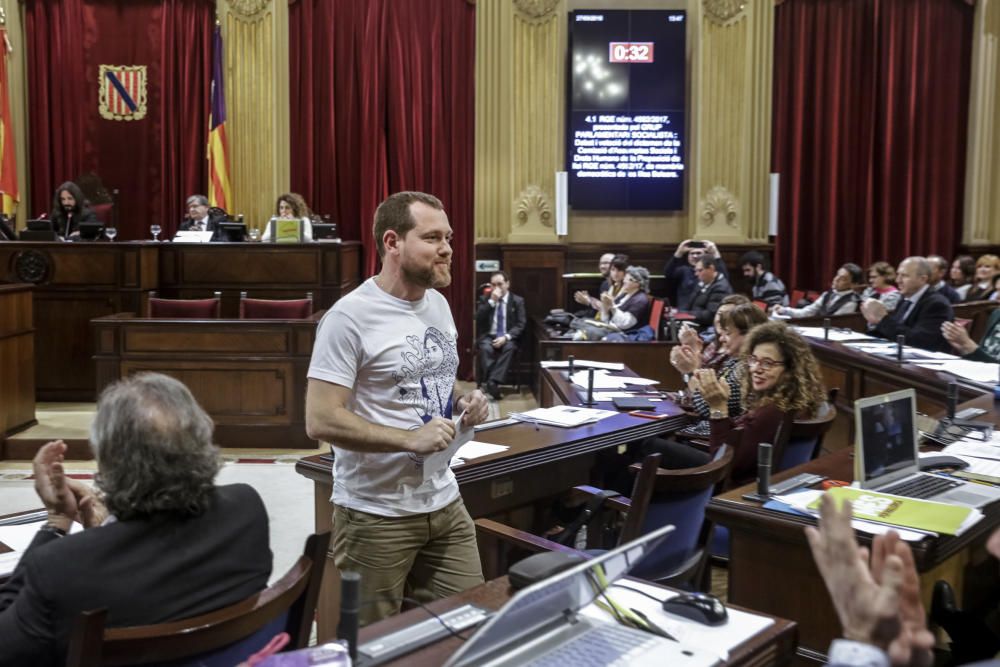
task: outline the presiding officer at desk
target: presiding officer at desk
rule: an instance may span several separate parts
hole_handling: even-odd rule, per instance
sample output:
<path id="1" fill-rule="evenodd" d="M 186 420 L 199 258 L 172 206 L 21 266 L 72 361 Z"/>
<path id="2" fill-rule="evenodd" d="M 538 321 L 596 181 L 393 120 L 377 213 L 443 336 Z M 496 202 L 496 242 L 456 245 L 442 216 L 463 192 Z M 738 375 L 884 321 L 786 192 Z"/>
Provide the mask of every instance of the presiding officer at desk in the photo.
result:
<path id="1" fill-rule="evenodd" d="M 868 323 L 871 334 L 894 342 L 899 334 L 905 336 L 905 344 L 931 351 L 952 352 L 951 347 L 942 334 L 941 328 L 943 323 L 954 319 L 951 303 L 946 297 L 930 288 L 930 280 L 933 268 L 925 257 L 914 256 L 901 261 L 897 271 L 897 278 L 901 299 L 894 312 L 890 314 L 884 303 L 871 298 L 862 304 L 861 311 Z"/>
<path id="2" fill-rule="evenodd" d="M 75 238 L 79 237 L 79 223 L 87 223 L 98 222 L 96 215 L 92 210 L 81 189 L 74 182 L 68 181 L 60 185 L 55 192 L 50 216 L 56 233 L 64 239 Z"/>
<path id="3" fill-rule="evenodd" d="M 225 221 L 225 215 L 220 216 L 218 213 L 210 214 L 209 207 L 209 199 L 204 195 L 196 194 L 188 197 L 186 201 L 186 205 L 188 213 L 187 218 L 179 226 L 179 231 L 209 231 L 216 232 L 218 222 Z"/>
<path id="4" fill-rule="evenodd" d="M 22 557 L 10 580 L 0 588 L 0 667 L 63 665 L 74 618 L 84 610 L 107 608 L 110 627 L 152 624 L 200 615 L 243 600 L 266 587 L 272 564 L 266 511 L 259 495 L 247 484 L 216 486 L 213 481 L 220 467 L 219 451 L 212 443 L 213 422 L 182 383 L 163 374 L 138 374 L 109 386 L 100 396 L 90 440 L 97 463 L 97 485 L 103 493 L 103 502 L 86 485 L 67 478 L 61 465 L 67 446 L 60 440 L 42 446 L 33 462 L 36 490 L 49 515 Z M 84 532 L 66 535 L 74 519 L 84 524 Z"/>

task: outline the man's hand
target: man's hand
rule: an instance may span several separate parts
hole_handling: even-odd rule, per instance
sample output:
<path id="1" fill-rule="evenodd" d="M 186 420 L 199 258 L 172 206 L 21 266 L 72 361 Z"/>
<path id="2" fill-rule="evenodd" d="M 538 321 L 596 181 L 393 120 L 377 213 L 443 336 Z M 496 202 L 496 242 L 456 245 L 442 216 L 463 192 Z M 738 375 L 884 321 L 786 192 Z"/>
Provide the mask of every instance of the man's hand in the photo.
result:
<path id="1" fill-rule="evenodd" d="M 879 300 L 871 298 L 862 303 L 861 308 L 862 314 L 868 323 L 872 325 L 876 325 L 888 315 L 888 311 L 883 303 Z"/>
<path id="2" fill-rule="evenodd" d="M 503 335 L 493 339 L 492 343 L 492 347 L 496 349 L 502 348 L 503 346 L 509 339 L 507 335 Z"/>
<path id="3" fill-rule="evenodd" d="M 590 300 L 591 298 L 588 292 L 581 290 L 579 290 L 574 293 L 574 298 L 575 302 L 581 305 L 588 306 L 590 305 Z"/>
<path id="4" fill-rule="evenodd" d="M 979 347 L 970 337 L 965 327 L 954 322 L 946 322 L 942 324 L 941 329 L 942 335 L 954 349 L 964 356 L 973 353 Z"/>
<path id="5" fill-rule="evenodd" d="M 425 455 L 446 449 L 454 438 L 455 432 L 454 423 L 450 420 L 439 417 L 435 417 L 421 427 L 410 432 L 411 436 L 407 440 L 407 450 L 417 454 Z"/>
<path id="6" fill-rule="evenodd" d="M 40 448 L 33 460 L 34 487 L 49 514 L 49 522 L 67 531 L 77 516 L 78 510 L 76 498 L 69 487 L 62 463 L 67 447 L 62 440 L 48 442 Z"/>
<path id="7" fill-rule="evenodd" d="M 805 531 L 816 563 L 830 594 L 844 631 L 845 638 L 872 644 L 886 651 L 894 665 L 929 665 L 931 656 L 930 650 L 934 643 L 933 636 L 927 631 L 922 608 L 919 602 L 919 583 L 909 547 L 898 540 L 898 535 L 880 536 L 873 543 L 875 553 L 870 570 L 867 563 L 869 553 L 857 544 L 851 524 L 852 506 L 846 500 L 839 512 L 832 497 L 825 495 L 821 499 L 819 528 L 806 527 Z"/>
<path id="8" fill-rule="evenodd" d="M 93 488 L 77 480 L 67 478 L 67 483 L 77 502 L 79 513 L 78 519 L 86 529 L 102 525 L 108 515 L 108 510 Z"/>
<path id="9" fill-rule="evenodd" d="M 465 415 L 463 419 L 463 423 L 468 426 L 475 426 L 486 421 L 489 414 L 489 403 L 482 391 L 477 389 L 461 397 L 456 402 L 456 407 L 460 413 L 464 411 Z"/>
<path id="10" fill-rule="evenodd" d="M 684 256 L 687 252 L 689 248 L 688 247 L 692 239 L 686 239 L 679 244 L 675 252 L 675 257 L 680 258 Z"/>
<path id="11" fill-rule="evenodd" d="M 719 252 L 717 247 L 715 243 L 711 241 L 706 240 L 703 241 L 705 250 L 705 255 L 715 258 L 719 258 Z"/>
<path id="12" fill-rule="evenodd" d="M 490 299 L 496 303 L 502 299 L 504 295 L 503 289 L 493 285 L 490 295 Z"/>

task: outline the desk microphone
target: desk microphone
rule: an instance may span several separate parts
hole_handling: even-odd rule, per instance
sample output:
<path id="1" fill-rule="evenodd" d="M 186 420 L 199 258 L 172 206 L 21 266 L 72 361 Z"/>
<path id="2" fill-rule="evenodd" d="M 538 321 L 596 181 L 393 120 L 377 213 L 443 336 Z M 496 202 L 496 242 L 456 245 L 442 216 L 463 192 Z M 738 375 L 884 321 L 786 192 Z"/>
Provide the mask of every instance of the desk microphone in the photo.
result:
<path id="1" fill-rule="evenodd" d="M 824 340 L 829 340 L 829 333 L 831 325 L 831 321 L 829 317 L 823 319 L 824 336 Z"/>
<path id="2" fill-rule="evenodd" d="M 574 355 L 568 355 L 568 377 L 571 378 L 574 372 Z"/>
<path id="3" fill-rule="evenodd" d="M 587 395 L 585 403 L 587 405 L 594 405 L 593 390 L 595 370 L 592 366 L 588 370 L 588 380 Z"/>
<path id="4" fill-rule="evenodd" d="M 757 490 L 757 495 L 762 498 L 770 497 L 770 479 L 772 464 L 772 445 L 768 443 L 760 443 L 758 446 L 758 467 Z"/>
<path id="5" fill-rule="evenodd" d="M 950 421 L 955 419 L 956 407 L 958 396 L 957 383 L 952 381 L 948 383 L 947 392 L 947 417 Z"/>
<path id="6" fill-rule="evenodd" d="M 905 335 L 899 335 L 896 337 L 897 349 L 897 361 L 901 363 L 904 357 L 903 350 L 905 343 Z"/>
<path id="7" fill-rule="evenodd" d="M 341 590 L 340 617 L 336 633 L 338 639 L 346 640 L 353 665 L 357 663 L 357 640 L 359 624 L 359 603 L 361 574 L 344 570 L 341 574 Z"/>

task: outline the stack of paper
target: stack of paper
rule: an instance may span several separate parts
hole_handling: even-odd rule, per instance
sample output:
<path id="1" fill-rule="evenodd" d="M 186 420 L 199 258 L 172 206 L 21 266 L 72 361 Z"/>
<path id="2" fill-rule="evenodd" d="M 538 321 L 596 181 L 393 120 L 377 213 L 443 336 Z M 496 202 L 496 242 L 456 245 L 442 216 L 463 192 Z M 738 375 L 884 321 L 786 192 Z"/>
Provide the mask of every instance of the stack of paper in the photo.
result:
<path id="1" fill-rule="evenodd" d="M 869 521 L 939 534 L 960 535 L 983 518 L 982 512 L 974 508 L 926 500 L 880 493 L 869 490 L 850 487 L 834 487 L 827 491 L 838 503 L 848 499 L 853 503 L 853 516 Z M 812 510 L 818 510 L 820 500 L 818 498 L 807 507 Z"/>
<path id="2" fill-rule="evenodd" d="M 840 342 L 849 341 L 866 341 L 875 340 L 874 338 L 865 334 L 850 330 L 830 328 L 827 340 Z M 813 327 L 795 326 L 794 328 L 800 335 L 811 338 L 825 339 L 825 330 L 821 327 Z"/>
<path id="3" fill-rule="evenodd" d="M 574 427 L 593 422 L 619 414 L 617 411 L 604 410 L 563 405 L 549 408 L 540 408 L 522 413 L 511 413 L 510 417 L 523 421 L 546 425 L 565 427 Z"/>
<path id="4" fill-rule="evenodd" d="M 622 389 L 628 385 L 651 386 L 659 383 L 659 380 L 639 377 L 616 376 L 608 374 L 607 371 L 601 370 L 594 373 L 593 386 L 594 390 L 605 390 Z M 576 371 L 571 377 L 573 384 L 584 389 L 588 387 L 590 374 L 589 371 Z"/>
<path id="5" fill-rule="evenodd" d="M 615 371 L 622 371 L 625 367 L 624 363 L 614 362 L 604 362 L 584 360 L 574 360 L 574 368 L 591 368 Z M 543 368 L 551 368 L 555 369 L 568 368 L 570 363 L 567 359 L 562 361 L 541 361 L 539 365 Z"/>

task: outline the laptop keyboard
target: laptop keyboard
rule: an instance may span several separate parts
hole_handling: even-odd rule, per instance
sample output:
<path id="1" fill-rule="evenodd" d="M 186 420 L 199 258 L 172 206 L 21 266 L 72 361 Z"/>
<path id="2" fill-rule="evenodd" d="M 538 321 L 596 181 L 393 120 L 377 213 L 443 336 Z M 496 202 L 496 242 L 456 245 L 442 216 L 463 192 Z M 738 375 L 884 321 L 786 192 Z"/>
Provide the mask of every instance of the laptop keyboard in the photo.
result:
<path id="1" fill-rule="evenodd" d="M 602 624 L 595 627 L 529 663 L 530 667 L 590 667 L 619 666 L 626 667 L 644 653 L 658 647 L 662 641 L 659 637 L 613 624 Z"/>
<path id="2" fill-rule="evenodd" d="M 930 498 L 962 485 L 962 481 L 954 480 L 932 475 L 920 475 L 880 489 L 879 492 L 915 498 Z"/>

